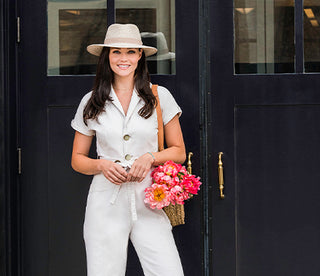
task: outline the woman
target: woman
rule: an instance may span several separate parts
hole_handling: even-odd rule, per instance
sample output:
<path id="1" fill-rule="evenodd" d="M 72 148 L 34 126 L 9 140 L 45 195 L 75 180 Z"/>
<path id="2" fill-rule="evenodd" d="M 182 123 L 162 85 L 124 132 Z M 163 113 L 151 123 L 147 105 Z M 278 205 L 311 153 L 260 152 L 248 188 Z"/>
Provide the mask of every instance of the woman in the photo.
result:
<path id="1" fill-rule="evenodd" d="M 179 121 L 181 110 L 168 90 L 159 86 L 158 90 L 164 125 L 166 149 L 158 153 L 157 129 L 158 125 L 155 109 L 156 99 L 151 91 L 145 56 L 156 53 L 156 49 L 142 44 L 139 30 L 134 24 L 113 24 L 108 28 L 104 44 L 88 45 L 88 51 L 99 58 L 93 91 L 84 96 L 71 124 L 75 131 L 72 158 L 72 169 L 84 174 L 94 175 L 88 195 L 84 226 L 84 238 L 86 247 L 88 276 L 109 275 L 125 275 L 128 239 L 132 241 L 137 253 L 145 275 L 174 276 L 183 275 L 182 267 L 172 234 L 170 222 L 162 210 L 153 210 L 144 204 L 144 189 L 150 185 L 152 168 L 168 160 L 182 163 L 185 159 L 185 147 Z M 94 134 L 96 135 L 98 159 L 93 159 L 88 156 Z"/>

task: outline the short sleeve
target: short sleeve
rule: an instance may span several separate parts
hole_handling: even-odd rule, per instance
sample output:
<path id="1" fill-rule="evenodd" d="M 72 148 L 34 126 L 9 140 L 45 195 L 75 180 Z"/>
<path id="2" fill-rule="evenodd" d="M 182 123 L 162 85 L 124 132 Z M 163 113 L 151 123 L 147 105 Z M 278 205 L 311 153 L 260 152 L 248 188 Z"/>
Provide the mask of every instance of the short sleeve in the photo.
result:
<path id="1" fill-rule="evenodd" d="M 158 94 L 162 113 L 162 117 L 164 125 L 166 125 L 174 116 L 178 114 L 179 118 L 181 116 L 182 112 L 181 108 L 179 106 L 172 95 L 169 91 L 169 90 L 164 87 L 160 86 L 158 86 Z"/>
<path id="2" fill-rule="evenodd" d="M 91 96 L 91 92 L 90 92 L 83 97 L 79 105 L 76 113 L 74 118 L 71 122 L 71 125 L 73 129 L 83 134 L 88 136 L 92 136 L 95 135 L 95 131 L 90 128 L 89 123 L 87 126 L 84 122 L 83 117 L 83 111 L 88 101 Z"/>

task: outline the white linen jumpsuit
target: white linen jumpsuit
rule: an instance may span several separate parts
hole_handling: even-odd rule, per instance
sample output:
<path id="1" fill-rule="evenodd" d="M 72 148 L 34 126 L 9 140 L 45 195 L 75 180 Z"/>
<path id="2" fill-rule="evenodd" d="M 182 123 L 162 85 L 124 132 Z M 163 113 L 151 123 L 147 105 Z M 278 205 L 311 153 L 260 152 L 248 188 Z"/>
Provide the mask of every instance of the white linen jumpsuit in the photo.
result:
<path id="1" fill-rule="evenodd" d="M 179 276 L 183 274 L 180 258 L 171 232 L 172 228 L 169 220 L 163 210 L 153 210 L 144 204 L 144 189 L 151 184 L 151 169 L 146 178 L 141 182 L 130 182 L 116 185 L 107 180 L 103 174 L 94 175 L 89 191 L 87 202 L 84 225 L 84 238 L 86 247 L 88 276 L 125 276 L 128 239 L 130 239 L 137 253 L 145 275 L 150 276 Z M 83 121 L 83 110 L 92 92 L 84 96 L 71 123 L 72 127 L 77 131 L 88 136 L 96 135 L 97 157 L 117 162 L 125 168 L 130 168 L 135 159 L 149 151 L 155 153 L 158 149 L 158 139 L 157 135 L 158 127 L 156 111 L 147 119 L 140 116 L 138 112 L 144 104 L 143 100 L 139 97 L 137 91 L 133 92 L 129 107 L 126 116 L 112 87 L 110 95 L 113 100 L 112 102 L 107 101 L 104 112 L 98 116 L 98 120 L 88 120 L 86 126 Z M 163 120 L 165 125 L 177 114 L 181 115 L 181 110 L 170 93 L 166 88 L 158 86 L 158 93 L 161 105 Z"/>

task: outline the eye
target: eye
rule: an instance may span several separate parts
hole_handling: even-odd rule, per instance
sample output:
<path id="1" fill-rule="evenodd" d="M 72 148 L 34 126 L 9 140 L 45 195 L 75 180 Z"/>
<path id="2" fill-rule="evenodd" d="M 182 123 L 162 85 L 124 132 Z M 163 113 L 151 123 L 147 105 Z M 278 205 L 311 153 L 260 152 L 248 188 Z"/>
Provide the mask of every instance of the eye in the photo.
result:
<path id="1" fill-rule="evenodd" d="M 112 51 L 112 53 L 116 54 L 120 54 L 120 50 L 115 49 L 115 50 Z"/>
<path id="2" fill-rule="evenodd" d="M 135 54 L 136 52 L 136 50 L 129 50 L 128 53 L 131 54 Z"/>

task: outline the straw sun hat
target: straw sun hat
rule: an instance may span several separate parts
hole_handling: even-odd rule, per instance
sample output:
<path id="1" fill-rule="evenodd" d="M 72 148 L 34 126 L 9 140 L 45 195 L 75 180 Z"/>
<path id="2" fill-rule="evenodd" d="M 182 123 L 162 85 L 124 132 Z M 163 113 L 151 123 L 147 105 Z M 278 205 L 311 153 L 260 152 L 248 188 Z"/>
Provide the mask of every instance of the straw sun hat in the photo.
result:
<path id="1" fill-rule="evenodd" d="M 146 60 L 154 61 L 153 60 L 159 61 L 166 60 L 174 60 L 175 58 L 175 53 L 169 51 L 167 43 L 165 36 L 162 32 L 150 33 L 152 32 L 142 32 L 141 35 L 143 43 L 157 48 L 157 54 L 150 57 Z"/>
<path id="2" fill-rule="evenodd" d="M 133 24 L 111 24 L 107 30 L 106 36 L 103 44 L 92 44 L 87 47 L 87 51 L 93 55 L 100 56 L 103 47 L 127 48 L 140 48 L 144 50 L 146 56 L 154 55 L 157 51 L 156 48 L 144 45 L 143 45 L 138 27 Z"/>

